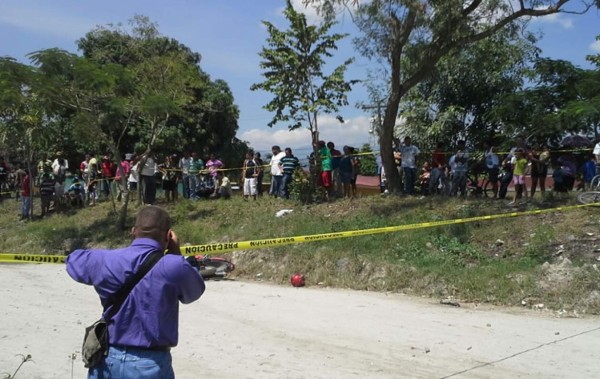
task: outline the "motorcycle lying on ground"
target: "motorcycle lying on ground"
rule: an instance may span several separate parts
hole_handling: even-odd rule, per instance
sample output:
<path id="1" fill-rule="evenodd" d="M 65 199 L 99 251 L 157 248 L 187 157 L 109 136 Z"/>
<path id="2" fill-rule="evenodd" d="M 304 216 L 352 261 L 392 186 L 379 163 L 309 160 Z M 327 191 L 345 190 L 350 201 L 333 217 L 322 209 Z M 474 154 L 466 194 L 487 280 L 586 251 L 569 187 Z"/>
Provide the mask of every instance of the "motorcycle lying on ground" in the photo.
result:
<path id="1" fill-rule="evenodd" d="M 197 268 L 204 279 L 222 279 L 235 269 L 235 265 L 230 261 L 221 257 L 212 257 L 201 255 L 197 255 L 195 256 L 191 256 L 186 258 L 191 265 Z"/>

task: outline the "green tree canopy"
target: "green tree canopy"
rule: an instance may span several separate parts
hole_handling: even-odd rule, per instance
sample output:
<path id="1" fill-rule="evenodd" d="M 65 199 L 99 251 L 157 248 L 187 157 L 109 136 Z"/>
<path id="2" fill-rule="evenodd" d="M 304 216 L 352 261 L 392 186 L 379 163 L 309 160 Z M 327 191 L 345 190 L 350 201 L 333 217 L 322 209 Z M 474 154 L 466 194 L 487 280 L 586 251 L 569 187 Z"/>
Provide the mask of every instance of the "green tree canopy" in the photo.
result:
<path id="1" fill-rule="evenodd" d="M 336 43 L 346 36 L 342 34 L 328 34 L 334 23 L 326 22 L 319 26 L 309 25 L 304 14 L 295 11 L 289 0 L 288 1 L 284 14 L 290 25 L 287 30 L 280 30 L 271 23 L 263 20 L 269 34 L 266 45 L 259 54 L 262 59 L 260 66 L 263 70 L 264 82 L 252 85 L 251 90 L 262 90 L 273 93 L 274 97 L 264 108 L 275 113 L 268 125 L 272 127 L 279 122 L 291 123 L 288 126 L 290 130 L 301 128 L 304 122 L 311 132 L 314 143 L 318 138 L 318 127 L 317 118 L 320 113 L 335 113 L 342 106 L 348 105 L 346 94 L 356 81 L 345 81 L 344 76 L 347 67 L 353 60 L 349 59 L 337 67 L 328 75 L 324 73 L 325 59 L 331 57 L 333 51 L 337 49 Z M 342 117 L 338 114 L 338 120 L 343 121 Z"/>
<path id="2" fill-rule="evenodd" d="M 337 5 L 354 5 L 354 19 L 362 34 L 356 40 L 357 50 L 365 56 L 375 60 L 385 66 L 388 74 L 386 78 L 386 106 L 380 136 L 381 155 L 385 169 L 389 175 L 388 182 L 392 191 L 400 190 L 400 179 L 394 167 L 392 143 L 401 102 L 411 89 L 429 77 L 443 58 L 463 50 L 472 44 L 492 36 L 503 29 L 519 28 L 518 20 L 533 17 L 540 17 L 566 11 L 574 13 L 583 13 L 595 5 L 600 6 L 600 0 L 522 0 L 518 2 L 506 0 L 475 0 L 466 2 L 461 0 L 378 0 L 366 2 L 360 2 L 356 0 L 304 0 L 305 3 L 317 4 L 326 15 L 333 17 Z"/>

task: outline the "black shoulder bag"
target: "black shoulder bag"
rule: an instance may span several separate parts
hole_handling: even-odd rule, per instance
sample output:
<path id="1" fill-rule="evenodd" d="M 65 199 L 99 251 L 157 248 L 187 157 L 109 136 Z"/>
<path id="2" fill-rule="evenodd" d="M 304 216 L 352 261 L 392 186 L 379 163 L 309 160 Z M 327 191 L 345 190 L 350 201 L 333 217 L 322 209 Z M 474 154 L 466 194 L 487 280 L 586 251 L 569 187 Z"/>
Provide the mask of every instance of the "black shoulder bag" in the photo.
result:
<path id="1" fill-rule="evenodd" d="M 82 359 L 86 368 L 93 368 L 100 364 L 104 358 L 108 353 L 108 323 L 112 317 L 116 314 L 128 296 L 131 291 L 137 284 L 163 256 L 163 252 L 157 251 L 152 253 L 145 259 L 140 268 L 120 290 L 108 299 L 105 309 L 109 309 L 106 315 L 85 329 L 85 333 L 82 348 Z"/>

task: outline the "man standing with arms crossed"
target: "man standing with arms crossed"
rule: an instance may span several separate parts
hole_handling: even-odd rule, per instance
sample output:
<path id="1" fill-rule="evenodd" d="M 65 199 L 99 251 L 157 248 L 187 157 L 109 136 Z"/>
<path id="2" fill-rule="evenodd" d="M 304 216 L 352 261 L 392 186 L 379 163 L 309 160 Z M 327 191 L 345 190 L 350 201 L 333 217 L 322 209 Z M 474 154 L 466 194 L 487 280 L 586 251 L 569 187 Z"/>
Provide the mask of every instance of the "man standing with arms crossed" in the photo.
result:
<path id="1" fill-rule="evenodd" d="M 178 239 L 171 227 L 171 221 L 167 212 L 160 207 L 146 206 L 138 212 L 135 224 L 131 231 L 133 241 L 128 247 L 114 250 L 100 249 L 76 250 L 67 257 L 67 272 L 76 281 L 93 286 L 98 294 L 103 305 L 109 301 L 141 267 L 145 259 L 157 251 L 168 251 L 133 288 L 117 313 L 113 315 L 108 324 L 108 354 L 99 365 L 89 370 L 88 378 L 146 378 L 167 379 L 174 378 L 170 349 L 178 344 L 178 324 L 179 302 L 187 304 L 197 300 L 203 294 L 205 287 L 203 280 L 197 269 L 193 267 L 196 258 L 191 257 L 186 260 L 181 256 Z M 108 308 L 102 314 L 107 314 Z"/>

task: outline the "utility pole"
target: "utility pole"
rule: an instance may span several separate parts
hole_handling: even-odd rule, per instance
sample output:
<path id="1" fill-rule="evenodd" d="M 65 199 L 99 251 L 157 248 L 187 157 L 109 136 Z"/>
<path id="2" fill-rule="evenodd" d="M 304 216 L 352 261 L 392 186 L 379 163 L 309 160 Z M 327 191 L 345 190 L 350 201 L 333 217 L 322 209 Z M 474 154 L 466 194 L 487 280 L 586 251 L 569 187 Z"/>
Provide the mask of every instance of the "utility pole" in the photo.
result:
<path id="1" fill-rule="evenodd" d="M 380 137 L 380 132 L 382 128 L 382 120 L 383 100 L 376 100 L 374 104 L 369 104 L 361 106 L 361 109 L 365 110 L 372 110 L 377 109 L 377 120 L 376 118 L 377 124 L 375 129 L 372 124 L 371 128 L 373 129 L 369 130 L 370 135 L 376 134 L 377 138 L 377 144 L 381 144 Z M 373 143 L 372 149 L 375 150 L 375 144 Z"/>
<path id="2" fill-rule="evenodd" d="M 382 123 L 382 115 L 383 101 L 381 100 L 376 100 L 376 104 L 372 104 L 366 105 L 361 106 L 361 109 L 366 110 L 370 110 L 377 109 L 377 124 L 378 128 L 377 132 L 378 136 L 381 129 Z"/>

